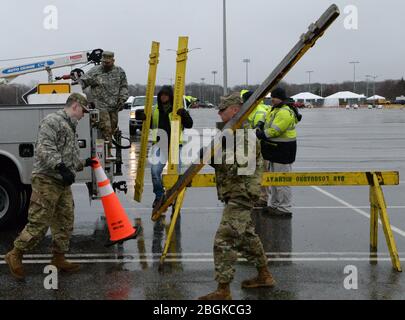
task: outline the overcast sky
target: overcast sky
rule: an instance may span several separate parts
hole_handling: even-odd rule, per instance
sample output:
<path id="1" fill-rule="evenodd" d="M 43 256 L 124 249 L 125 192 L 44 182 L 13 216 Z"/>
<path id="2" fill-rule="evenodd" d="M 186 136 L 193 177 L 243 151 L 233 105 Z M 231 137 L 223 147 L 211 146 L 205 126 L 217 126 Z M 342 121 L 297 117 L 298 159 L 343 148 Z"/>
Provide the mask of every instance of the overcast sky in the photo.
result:
<path id="1" fill-rule="evenodd" d="M 169 83 L 175 72 L 175 52 L 165 50 L 169 48 L 177 48 L 178 36 L 189 36 L 189 49 L 197 47 L 203 48 L 189 53 L 186 82 L 200 82 L 203 77 L 206 83 L 213 83 L 212 71 L 217 70 L 216 82 L 223 84 L 222 54 L 222 0 L 68 0 L 2 0 L 2 47 L 0 59 L 14 58 L 86 50 L 98 48 L 114 51 L 116 55 L 116 63 L 125 69 L 130 83 L 146 83 L 148 67 L 148 57 L 152 41 L 160 42 L 160 62 L 158 66 L 157 84 Z M 367 74 L 379 75 L 379 79 L 398 79 L 405 75 L 405 51 L 404 32 L 405 0 L 335 0 L 342 13 L 336 22 L 285 78 L 288 82 L 305 83 L 309 80 L 306 70 L 313 70 L 312 82 L 320 81 L 330 83 L 353 79 L 353 68 L 348 61 L 361 61 L 357 68 L 357 80 L 364 80 Z M 230 86 L 245 83 L 245 66 L 241 60 L 249 57 L 249 83 L 261 83 L 292 47 L 311 22 L 315 21 L 333 1 L 326 0 L 227 0 L 228 64 L 228 82 Z M 58 30 L 47 30 L 42 26 L 46 15 L 43 9 L 49 5 L 55 5 L 58 10 Z M 347 15 L 343 12 L 347 5 L 355 5 L 358 9 L 358 30 L 348 30 L 343 26 Z M 15 82 L 26 83 L 35 80 L 47 81 L 46 73 L 21 76 Z M 22 64 L 27 61 L 3 62 L 0 67 Z M 63 72 L 56 70 L 55 75 Z"/>

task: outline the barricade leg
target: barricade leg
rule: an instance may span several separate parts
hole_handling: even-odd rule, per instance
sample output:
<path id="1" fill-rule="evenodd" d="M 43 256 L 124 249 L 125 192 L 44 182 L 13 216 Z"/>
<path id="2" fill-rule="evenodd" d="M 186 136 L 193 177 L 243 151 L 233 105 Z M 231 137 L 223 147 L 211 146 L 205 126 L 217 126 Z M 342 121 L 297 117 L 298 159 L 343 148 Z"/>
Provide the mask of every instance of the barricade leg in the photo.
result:
<path id="1" fill-rule="evenodd" d="M 370 257 L 376 257 L 376 255 L 378 248 L 378 207 L 375 194 L 374 187 L 370 185 Z"/>
<path id="2" fill-rule="evenodd" d="M 180 193 L 175 204 L 175 210 L 171 219 L 169 230 L 165 244 L 163 252 L 160 259 L 160 267 L 162 266 L 166 257 L 170 244 L 173 234 L 174 229 L 179 215 L 180 209 L 183 203 L 186 188 L 185 187 Z"/>
<path id="3" fill-rule="evenodd" d="M 397 272 L 402 272 L 400 262 L 396 245 L 395 240 L 393 236 L 389 219 L 386 208 L 385 201 L 382 189 L 379 183 L 377 175 L 373 172 L 373 179 L 374 185 L 373 187 L 378 206 L 381 221 L 387 244 L 390 254 L 393 267 Z"/>

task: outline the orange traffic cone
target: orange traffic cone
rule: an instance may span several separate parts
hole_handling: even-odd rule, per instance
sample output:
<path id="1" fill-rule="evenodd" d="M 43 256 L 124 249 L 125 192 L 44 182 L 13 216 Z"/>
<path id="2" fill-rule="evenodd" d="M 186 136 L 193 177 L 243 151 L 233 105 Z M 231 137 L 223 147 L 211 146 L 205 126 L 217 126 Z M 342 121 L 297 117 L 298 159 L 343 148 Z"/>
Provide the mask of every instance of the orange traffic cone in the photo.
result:
<path id="1" fill-rule="evenodd" d="M 98 162 L 92 166 L 95 174 L 105 214 L 110 235 L 110 240 L 105 246 L 110 246 L 131 239 L 135 239 L 141 231 L 141 226 L 133 227 L 126 213 L 112 187 L 109 180 L 100 164 L 99 158 L 91 158 Z"/>

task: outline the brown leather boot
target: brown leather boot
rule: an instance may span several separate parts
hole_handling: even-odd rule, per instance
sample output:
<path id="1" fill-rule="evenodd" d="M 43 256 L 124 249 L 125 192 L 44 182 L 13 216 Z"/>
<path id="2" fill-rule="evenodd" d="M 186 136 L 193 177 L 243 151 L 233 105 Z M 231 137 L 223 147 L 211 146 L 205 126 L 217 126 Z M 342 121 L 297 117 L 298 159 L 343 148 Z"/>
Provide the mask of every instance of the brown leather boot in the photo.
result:
<path id="1" fill-rule="evenodd" d="M 224 284 L 219 283 L 218 286 L 217 290 L 211 293 L 204 296 L 197 298 L 200 300 L 232 300 L 231 294 L 230 291 L 229 283 L 222 283 Z"/>
<path id="2" fill-rule="evenodd" d="M 5 260 L 9 266 L 10 271 L 13 276 L 14 277 L 19 280 L 23 280 L 25 278 L 25 274 L 22 262 L 23 254 L 23 252 L 14 247 L 12 250 L 5 255 Z"/>
<path id="3" fill-rule="evenodd" d="M 258 274 L 256 277 L 246 280 L 242 281 L 242 288 L 250 288 L 269 287 L 273 287 L 276 283 L 269 271 L 266 265 L 265 267 L 258 268 Z"/>
<path id="4" fill-rule="evenodd" d="M 62 253 L 54 253 L 51 263 L 51 264 L 55 266 L 59 269 L 66 272 L 76 272 L 80 269 L 80 265 L 68 262 L 65 258 L 65 255 Z"/>

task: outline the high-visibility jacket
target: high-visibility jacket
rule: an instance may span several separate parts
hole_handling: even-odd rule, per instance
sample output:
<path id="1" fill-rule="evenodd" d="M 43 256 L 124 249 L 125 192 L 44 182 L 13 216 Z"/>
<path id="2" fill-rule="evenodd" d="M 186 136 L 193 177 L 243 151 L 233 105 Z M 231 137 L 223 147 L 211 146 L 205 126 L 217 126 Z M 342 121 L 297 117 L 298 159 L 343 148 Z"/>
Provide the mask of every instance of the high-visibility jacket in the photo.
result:
<path id="1" fill-rule="evenodd" d="M 268 106 L 262 103 L 260 103 L 250 114 L 248 117 L 248 121 L 250 125 L 251 128 L 255 128 L 258 126 L 259 122 L 261 122 L 265 123 L 266 117 L 270 110 Z"/>
<path id="2" fill-rule="evenodd" d="M 263 140 L 261 141 L 262 153 L 264 158 L 273 162 L 287 164 L 295 161 L 297 145 L 296 141 L 297 139 L 296 129 L 295 128 L 298 120 L 293 110 L 286 104 L 276 107 L 272 107 L 271 111 L 267 114 L 264 129 L 265 134 L 267 138 L 267 141 Z"/>
<path id="3" fill-rule="evenodd" d="M 160 113 L 159 110 L 158 105 L 154 105 L 152 109 L 152 118 L 151 122 L 152 136 L 152 144 L 153 144 L 157 143 L 159 120 Z M 183 131 L 184 129 L 182 124 L 181 124 L 180 125 L 179 144 L 183 144 Z M 171 111 L 168 115 L 170 121 L 172 121 L 172 113 Z M 180 119 L 180 124 L 181 122 L 181 120 Z M 167 138 L 170 139 L 170 137 Z"/>
<path id="4" fill-rule="evenodd" d="M 266 115 L 270 110 L 268 106 L 264 104 L 264 101 L 261 101 L 259 105 L 250 113 L 248 117 L 248 121 L 250 125 L 251 128 L 255 128 L 257 127 L 259 122 L 265 122 L 265 119 Z M 249 92 L 249 90 L 244 89 L 240 91 L 240 97 L 242 98 L 245 93 Z"/>

